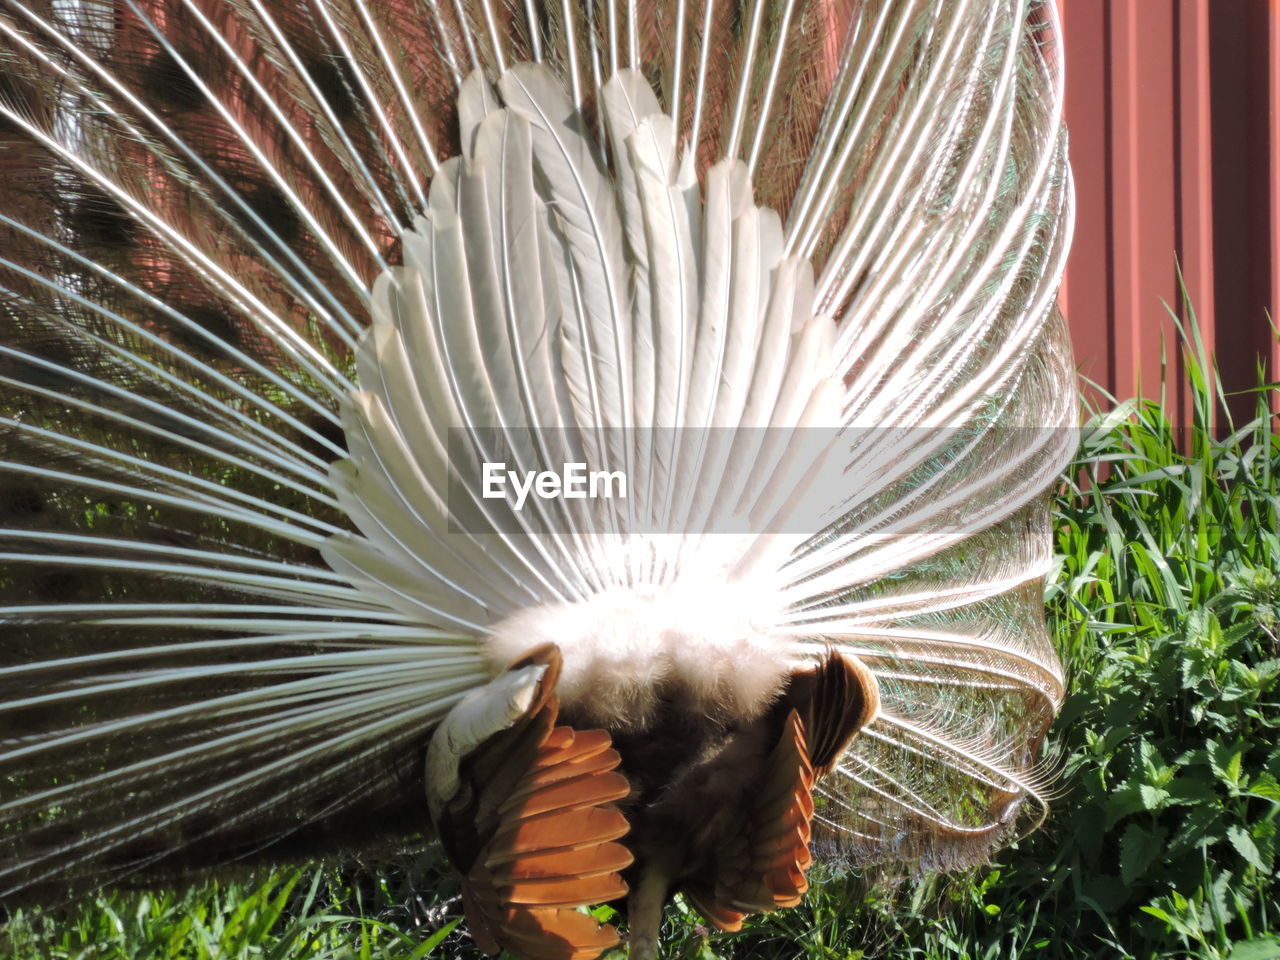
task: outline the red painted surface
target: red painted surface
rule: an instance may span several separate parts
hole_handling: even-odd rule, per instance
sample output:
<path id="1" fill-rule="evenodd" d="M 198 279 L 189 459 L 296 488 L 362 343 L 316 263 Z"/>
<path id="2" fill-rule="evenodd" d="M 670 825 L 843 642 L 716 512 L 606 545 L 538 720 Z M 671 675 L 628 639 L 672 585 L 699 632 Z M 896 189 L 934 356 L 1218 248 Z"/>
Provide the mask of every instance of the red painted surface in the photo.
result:
<path id="1" fill-rule="evenodd" d="M 1185 423 L 1191 403 L 1184 390 L 1174 315 L 1188 327 L 1193 321 L 1209 350 L 1216 356 L 1228 393 L 1254 387 L 1258 362 L 1269 363 L 1271 379 L 1280 379 L 1280 353 L 1266 317 L 1280 302 L 1280 21 L 1276 0 L 1061 0 L 1066 52 L 1067 115 L 1078 204 L 1075 240 L 1062 295 L 1082 373 L 1116 396 L 1156 396 L 1163 362 L 1168 362 L 1172 390 L 1166 400 Z M 1253 398 L 1243 394 L 1230 400 L 1233 414 L 1252 413 Z M 1183 303 L 1183 283 L 1192 308 Z"/>
<path id="2" fill-rule="evenodd" d="M 1177 252 L 1185 295 L 1179 314 L 1190 331 L 1195 324 L 1206 346 L 1215 343 L 1215 304 L 1213 174 L 1212 87 L 1209 65 L 1210 37 L 1209 4 L 1201 0 L 1178 0 L 1177 94 L 1179 106 L 1179 188 Z M 1185 423 L 1190 416 L 1189 398 L 1182 396 L 1179 411 Z M 1178 373 L 1185 373 L 1179 362 Z"/>

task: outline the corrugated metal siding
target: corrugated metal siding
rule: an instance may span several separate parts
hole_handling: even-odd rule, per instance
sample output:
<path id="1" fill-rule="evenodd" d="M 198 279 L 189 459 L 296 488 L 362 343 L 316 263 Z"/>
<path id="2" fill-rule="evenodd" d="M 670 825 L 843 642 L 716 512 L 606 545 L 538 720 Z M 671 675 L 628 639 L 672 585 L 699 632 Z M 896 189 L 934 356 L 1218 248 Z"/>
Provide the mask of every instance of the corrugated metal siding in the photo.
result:
<path id="1" fill-rule="evenodd" d="M 1067 78 L 1066 110 L 1078 202 L 1076 235 L 1062 296 L 1082 373 L 1119 397 L 1156 394 L 1163 352 L 1177 365 L 1176 334 L 1166 303 L 1187 321 L 1179 285 L 1178 264 L 1205 344 L 1216 354 L 1227 391 L 1252 388 L 1259 359 L 1270 364 L 1272 380 L 1280 370 L 1280 357 L 1267 318 L 1280 301 L 1280 85 L 1280 17 L 1277 0 L 1062 0 Z M 1189 401 L 1180 388 L 1167 398 L 1185 421 Z M 1243 396 L 1231 404 L 1239 414 L 1252 410 L 1252 399 Z"/>

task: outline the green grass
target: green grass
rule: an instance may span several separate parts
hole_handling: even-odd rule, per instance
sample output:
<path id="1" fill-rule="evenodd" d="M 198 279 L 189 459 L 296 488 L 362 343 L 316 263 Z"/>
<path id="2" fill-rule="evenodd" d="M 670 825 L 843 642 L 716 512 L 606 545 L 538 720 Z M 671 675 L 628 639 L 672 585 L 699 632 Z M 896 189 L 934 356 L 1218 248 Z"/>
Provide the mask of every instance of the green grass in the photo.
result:
<path id="1" fill-rule="evenodd" d="M 683 904 L 668 911 L 668 957 L 846 960 L 867 956 L 905 958 L 1188 958 L 1252 960 L 1280 957 L 1280 886 L 1275 875 L 1280 789 L 1280 439 L 1266 405 L 1276 386 L 1259 388 L 1256 418 L 1210 431 L 1208 413 L 1219 406 L 1202 356 L 1190 363 L 1197 421 L 1180 442 L 1158 403 L 1130 403 L 1094 420 L 1056 501 L 1058 568 L 1047 592 L 1054 632 L 1071 673 L 1069 694 L 1053 736 L 1062 777 L 1049 826 L 967 876 L 897 880 L 834 873 L 821 879 L 801 907 L 753 921 L 738 935 L 709 935 Z M 0 956 L 16 960 L 186 958 L 367 958 L 371 960 L 479 957 L 466 938 L 454 881 L 433 847 L 416 858 L 390 863 L 263 872 L 238 883 L 214 883 L 182 893 L 112 893 L 55 913 L 16 913 L 0 937 Z"/>

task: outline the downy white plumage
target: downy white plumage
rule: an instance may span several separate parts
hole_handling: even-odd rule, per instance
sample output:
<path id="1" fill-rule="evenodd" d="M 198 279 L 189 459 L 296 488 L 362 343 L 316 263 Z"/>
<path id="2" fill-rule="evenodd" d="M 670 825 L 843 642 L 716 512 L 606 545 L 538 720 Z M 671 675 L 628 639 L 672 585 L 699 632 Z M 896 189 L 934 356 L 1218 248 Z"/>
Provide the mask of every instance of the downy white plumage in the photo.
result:
<path id="1" fill-rule="evenodd" d="M 500 882 L 492 904 L 469 864 L 492 844 L 480 810 L 458 806 L 489 745 L 535 721 L 605 729 L 608 787 L 591 809 L 620 801 L 635 840 L 600 834 L 606 873 L 632 883 L 633 954 L 652 949 L 654 903 L 683 888 L 715 923 L 792 901 L 770 879 L 769 903 L 724 886 L 723 839 L 706 841 L 719 875 L 671 866 L 645 839 L 645 822 L 730 740 L 762 767 L 777 761 L 828 800 L 803 816 L 798 887 L 809 845 L 856 859 L 946 867 L 980 859 L 1045 812 L 1037 752 L 1062 695 L 1062 672 L 1044 627 L 1040 587 L 1050 559 L 1045 492 L 1072 452 L 1076 411 L 1069 348 L 1054 302 L 1071 228 L 1056 11 L 1038 0 L 825 0 L 560 4 L 217 0 L 6 0 L 0 18 L 0 248 L 4 605 L 1 890 L 28 897 L 254 856 L 308 855 L 401 838 L 426 825 L 425 777 L 437 828 L 477 834 L 445 843 L 471 884 L 467 911 L 478 936 L 530 956 L 593 955 L 603 940 L 552 953 L 519 919 L 579 898 L 521 900 Z M 622 471 L 631 487 L 624 499 L 486 499 L 466 466 L 482 460 L 524 471 L 578 461 Z M 678 744 L 692 716 L 707 729 Z"/>

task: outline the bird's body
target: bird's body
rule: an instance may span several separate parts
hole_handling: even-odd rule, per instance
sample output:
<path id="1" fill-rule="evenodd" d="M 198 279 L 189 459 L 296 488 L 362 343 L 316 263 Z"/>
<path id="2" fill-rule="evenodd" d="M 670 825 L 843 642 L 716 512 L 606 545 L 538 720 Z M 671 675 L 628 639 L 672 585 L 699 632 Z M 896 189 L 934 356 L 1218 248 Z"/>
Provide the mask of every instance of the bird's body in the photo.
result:
<path id="1" fill-rule="evenodd" d="M 1052 5 L 1015 0 L 559 5 L 143 0 L 63 6 L 11 0 L 0 14 L 1 253 L 4 513 L 3 799 L 7 837 L 0 888 L 27 897 L 250 857 L 322 852 L 434 827 L 464 878 L 464 903 L 476 941 L 532 959 L 595 955 L 617 939 L 576 908 L 627 897 L 632 956 L 654 956 L 661 904 L 680 890 L 718 927 L 799 901 L 815 843 L 854 858 L 946 866 L 978 859 L 1019 830 L 1024 800 L 1041 803 L 1034 758 L 1063 690 L 1038 594 L 1049 557 L 1043 493 L 1073 448 L 1070 358 L 1053 304 L 1070 219 Z M 558 496 L 535 473 L 598 470 L 602 495 Z"/>

